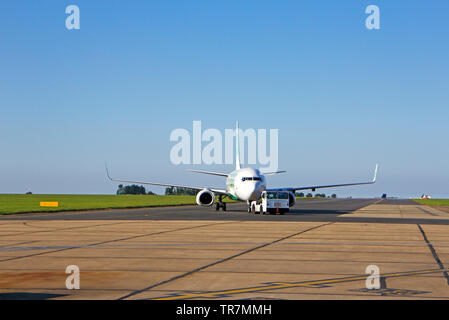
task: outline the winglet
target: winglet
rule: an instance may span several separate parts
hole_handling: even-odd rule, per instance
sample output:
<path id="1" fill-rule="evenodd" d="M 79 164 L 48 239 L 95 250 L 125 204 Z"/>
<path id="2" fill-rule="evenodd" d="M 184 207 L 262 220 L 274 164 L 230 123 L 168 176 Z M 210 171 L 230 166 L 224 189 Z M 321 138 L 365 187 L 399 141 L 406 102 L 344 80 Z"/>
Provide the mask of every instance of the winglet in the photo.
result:
<path id="1" fill-rule="evenodd" d="M 373 183 L 377 181 L 376 180 L 378 169 L 378 164 L 376 164 L 374 176 L 372 181 Z"/>
<path id="2" fill-rule="evenodd" d="M 104 163 L 106 171 L 106 174 L 108 179 L 113 181 L 114 179 L 110 177 L 109 172 L 106 161 Z"/>

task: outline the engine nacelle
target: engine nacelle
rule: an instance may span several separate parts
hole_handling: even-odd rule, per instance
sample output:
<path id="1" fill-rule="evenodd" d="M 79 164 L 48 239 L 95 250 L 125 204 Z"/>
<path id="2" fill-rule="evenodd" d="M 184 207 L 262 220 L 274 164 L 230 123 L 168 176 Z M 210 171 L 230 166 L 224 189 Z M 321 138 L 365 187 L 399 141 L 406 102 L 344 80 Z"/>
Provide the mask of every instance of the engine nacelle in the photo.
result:
<path id="1" fill-rule="evenodd" d="M 208 207 L 213 205 L 215 201 L 215 197 L 214 193 L 207 189 L 203 189 L 197 194 L 196 199 L 197 204 L 199 205 Z"/>
<path id="2" fill-rule="evenodd" d="M 296 198 L 294 193 L 290 192 L 289 193 L 289 207 L 290 207 L 294 206 L 296 202 Z"/>

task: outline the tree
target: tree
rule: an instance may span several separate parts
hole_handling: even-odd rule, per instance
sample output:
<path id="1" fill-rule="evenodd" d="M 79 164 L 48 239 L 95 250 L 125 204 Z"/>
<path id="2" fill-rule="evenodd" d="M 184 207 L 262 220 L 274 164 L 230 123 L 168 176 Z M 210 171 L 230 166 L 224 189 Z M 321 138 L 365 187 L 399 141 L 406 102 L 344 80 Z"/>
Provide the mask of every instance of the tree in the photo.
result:
<path id="1" fill-rule="evenodd" d="M 304 197 L 304 193 L 302 192 L 294 194 L 297 196 L 295 197 Z"/>
<path id="2" fill-rule="evenodd" d="M 313 197 L 312 193 L 309 193 L 305 196 L 308 198 L 312 198 Z"/>
<path id="3" fill-rule="evenodd" d="M 337 198 L 337 195 L 335 193 L 331 195 L 331 198 Z"/>
<path id="4" fill-rule="evenodd" d="M 144 187 L 142 186 L 134 185 L 130 185 L 132 186 L 125 186 L 121 188 L 119 187 L 117 194 L 127 194 L 142 195 L 146 194 L 146 191 Z"/>
<path id="5" fill-rule="evenodd" d="M 125 191 L 122 184 L 121 183 L 118 187 L 118 189 L 116 193 L 117 195 L 124 194 L 125 194 Z"/>
<path id="6" fill-rule="evenodd" d="M 199 191 L 194 189 L 178 187 L 167 187 L 165 191 L 165 195 L 196 195 Z"/>

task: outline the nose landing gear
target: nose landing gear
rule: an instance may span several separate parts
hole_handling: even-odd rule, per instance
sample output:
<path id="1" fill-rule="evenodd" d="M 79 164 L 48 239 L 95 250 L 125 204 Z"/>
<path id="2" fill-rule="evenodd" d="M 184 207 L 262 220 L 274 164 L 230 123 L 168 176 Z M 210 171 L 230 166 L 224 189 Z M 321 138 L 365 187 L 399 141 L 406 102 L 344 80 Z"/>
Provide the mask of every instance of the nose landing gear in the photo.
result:
<path id="1" fill-rule="evenodd" d="M 221 195 L 219 195 L 218 200 L 216 203 L 216 211 L 219 211 L 221 206 L 223 211 L 226 211 L 226 203 L 223 202 L 222 199 L 223 201 L 223 196 Z"/>

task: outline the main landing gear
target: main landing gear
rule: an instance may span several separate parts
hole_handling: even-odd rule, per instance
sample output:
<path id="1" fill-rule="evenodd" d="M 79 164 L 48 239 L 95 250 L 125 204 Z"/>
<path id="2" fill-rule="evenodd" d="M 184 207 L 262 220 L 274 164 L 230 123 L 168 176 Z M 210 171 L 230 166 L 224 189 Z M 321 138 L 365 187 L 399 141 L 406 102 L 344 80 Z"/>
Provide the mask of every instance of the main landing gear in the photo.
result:
<path id="1" fill-rule="evenodd" d="M 226 211 L 226 203 L 223 202 L 222 199 L 223 201 L 223 196 L 221 195 L 218 196 L 218 201 L 216 203 L 216 211 L 219 211 L 221 206 L 223 211 Z"/>

